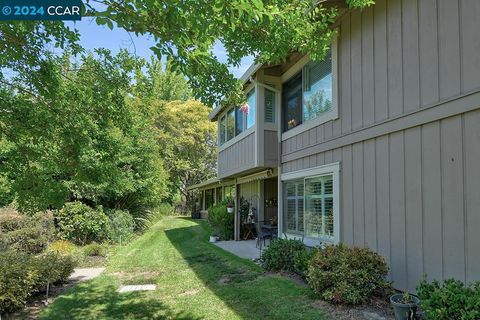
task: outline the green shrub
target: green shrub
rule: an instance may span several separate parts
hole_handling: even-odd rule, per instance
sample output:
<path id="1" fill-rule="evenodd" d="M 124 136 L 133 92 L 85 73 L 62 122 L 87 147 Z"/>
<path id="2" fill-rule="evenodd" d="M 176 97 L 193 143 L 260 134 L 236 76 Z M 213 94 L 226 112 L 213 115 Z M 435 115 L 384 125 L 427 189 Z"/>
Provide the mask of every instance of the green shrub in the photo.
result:
<path id="1" fill-rule="evenodd" d="M 310 262 L 317 249 L 316 248 L 310 249 L 307 248 L 306 250 L 300 250 L 295 252 L 294 255 L 294 272 L 301 276 L 301 277 L 305 279 L 307 274 L 308 268 L 310 264 Z"/>
<path id="2" fill-rule="evenodd" d="M 0 250 L 15 249 L 29 253 L 37 254 L 43 251 L 53 239 L 55 234 L 53 219 L 52 213 L 46 212 L 44 213 L 39 213 L 31 217 L 20 215 L 17 217 L 13 218 L 13 216 L 3 220 L 3 225 L 7 231 L 0 232 Z"/>
<path id="3" fill-rule="evenodd" d="M 213 234 L 219 237 L 223 240 L 229 240 L 233 239 L 234 235 L 234 213 L 228 213 L 227 210 L 225 201 L 217 205 L 213 206 L 208 209 L 208 221 L 212 229 Z"/>
<path id="4" fill-rule="evenodd" d="M 262 252 L 262 264 L 264 268 L 270 271 L 285 271 L 295 273 L 303 274 L 303 263 L 304 263 L 303 259 L 308 255 L 307 250 L 303 243 L 299 240 L 287 239 L 276 239 Z"/>
<path id="5" fill-rule="evenodd" d="M 28 298 L 35 290 L 41 276 L 33 260 L 32 256 L 25 252 L 9 249 L 10 250 L 0 251 L 0 314 L 20 308 L 25 304 Z"/>
<path id="6" fill-rule="evenodd" d="M 452 319 L 465 320 L 476 320 L 480 319 L 480 281 L 466 286 L 460 280 L 449 279 L 445 281 L 442 286 L 437 280 L 429 284 L 424 278 L 417 288 L 418 295 L 421 300 L 420 306 L 424 313 L 425 320 L 448 320 Z"/>
<path id="7" fill-rule="evenodd" d="M 108 238 L 114 243 L 118 243 L 125 242 L 129 240 L 133 234 L 134 230 L 134 221 L 132 216 L 128 212 L 120 210 L 113 210 L 108 213 L 109 217 L 108 232 Z"/>
<path id="8" fill-rule="evenodd" d="M 38 272 L 41 276 L 36 284 L 38 290 L 46 290 L 48 284 L 50 285 L 54 284 L 65 283 L 73 272 L 76 265 L 76 260 L 73 255 L 69 254 L 60 254 L 52 251 L 48 251 L 34 258 Z"/>
<path id="9" fill-rule="evenodd" d="M 28 217 L 19 213 L 12 209 L 3 208 L 5 209 L 0 209 L 0 232 L 10 232 L 16 230 L 17 230 L 23 227 Z"/>
<path id="10" fill-rule="evenodd" d="M 47 250 L 48 252 L 52 252 L 63 255 L 74 255 L 77 249 L 75 245 L 69 241 L 65 240 L 58 240 L 53 242 L 48 246 Z"/>
<path id="11" fill-rule="evenodd" d="M 97 256 L 106 257 L 108 252 L 107 247 L 104 245 L 96 243 L 92 243 L 87 245 L 83 248 L 83 251 L 84 255 L 89 256 Z"/>
<path id="12" fill-rule="evenodd" d="M 95 241 L 102 241 L 107 239 L 109 219 L 100 206 L 95 210 L 80 202 L 69 202 L 71 203 L 66 203 L 63 209 L 56 211 L 55 216 L 58 226 L 59 234 L 62 239 L 70 240 L 77 244 L 83 245 Z"/>
<path id="13" fill-rule="evenodd" d="M 358 304 L 368 302 L 372 296 L 389 288 L 389 284 L 385 279 L 389 269 L 383 257 L 376 253 L 366 248 L 351 247 L 341 244 L 339 245 L 330 245 L 317 251 L 311 260 L 307 275 L 308 284 L 325 300 L 335 303 Z"/>

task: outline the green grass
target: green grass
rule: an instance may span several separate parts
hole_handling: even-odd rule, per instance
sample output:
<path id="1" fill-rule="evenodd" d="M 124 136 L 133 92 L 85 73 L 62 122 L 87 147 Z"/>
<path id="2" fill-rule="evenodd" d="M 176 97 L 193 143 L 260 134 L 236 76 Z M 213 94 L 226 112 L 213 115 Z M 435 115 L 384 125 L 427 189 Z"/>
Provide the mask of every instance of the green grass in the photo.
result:
<path id="1" fill-rule="evenodd" d="M 149 231 L 126 246 L 118 249 L 113 257 L 109 259 L 106 272 L 101 276 L 89 282 L 80 284 L 60 296 L 40 314 L 40 319 L 214 319 L 327 319 L 322 311 L 314 307 L 310 290 L 284 277 L 264 274 L 261 268 L 252 262 L 235 256 L 207 242 L 209 233 L 207 224 L 183 218 L 166 217 L 152 227 Z M 121 284 L 156 283 L 157 291 L 124 293 L 116 293 Z"/>

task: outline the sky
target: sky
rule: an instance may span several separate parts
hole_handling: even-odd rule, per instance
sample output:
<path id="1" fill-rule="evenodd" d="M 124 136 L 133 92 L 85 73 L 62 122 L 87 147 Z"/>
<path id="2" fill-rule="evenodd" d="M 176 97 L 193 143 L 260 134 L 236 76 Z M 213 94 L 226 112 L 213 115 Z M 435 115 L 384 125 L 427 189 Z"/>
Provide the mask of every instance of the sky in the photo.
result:
<path id="1" fill-rule="evenodd" d="M 81 21 L 72 22 L 72 21 L 67 22 L 67 25 L 74 27 L 79 30 L 80 36 L 80 43 L 85 48 L 92 51 L 96 48 L 105 48 L 110 50 L 115 53 L 122 49 L 127 49 L 131 54 L 148 59 L 153 53 L 149 48 L 155 45 L 153 37 L 145 36 L 137 36 L 133 33 L 127 33 L 124 29 L 116 28 L 111 30 L 106 26 L 98 26 L 91 17 L 83 17 Z M 253 62 L 253 57 L 245 57 L 238 68 L 231 67 L 230 70 L 236 77 L 240 77 L 248 68 Z M 227 58 L 225 50 L 221 43 L 219 42 L 214 46 L 213 51 L 220 61 L 225 62 Z"/>

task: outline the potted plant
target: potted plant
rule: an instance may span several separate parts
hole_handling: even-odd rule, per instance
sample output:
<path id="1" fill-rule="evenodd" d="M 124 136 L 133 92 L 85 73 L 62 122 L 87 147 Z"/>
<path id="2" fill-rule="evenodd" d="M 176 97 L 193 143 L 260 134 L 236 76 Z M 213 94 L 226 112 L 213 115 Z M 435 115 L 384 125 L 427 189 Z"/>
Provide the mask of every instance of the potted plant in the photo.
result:
<path id="1" fill-rule="evenodd" d="M 217 242 L 218 238 L 215 234 L 212 234 L 209 239 L 210 244 L 211 243 L 213 243 Z"/>
<path id="2" fill-rule="evenodd" d="M 226 206 L 228 214 L 229 213 L 233 213 L 234 209 L 233 205 L 230 201 Z"/>
<path id="3" fill-rule="evenodd" d="M 420 302 L 420 300 L 417 296 L 409 294 L 410 293 L 406 292 L 402 294 L 402 293 L 395 294 L 390 297 L 390 302 L 393 307 L 395 315 L 395 320 L 411 320 L 416 319 L 416 315 L 418 306 Z"/>

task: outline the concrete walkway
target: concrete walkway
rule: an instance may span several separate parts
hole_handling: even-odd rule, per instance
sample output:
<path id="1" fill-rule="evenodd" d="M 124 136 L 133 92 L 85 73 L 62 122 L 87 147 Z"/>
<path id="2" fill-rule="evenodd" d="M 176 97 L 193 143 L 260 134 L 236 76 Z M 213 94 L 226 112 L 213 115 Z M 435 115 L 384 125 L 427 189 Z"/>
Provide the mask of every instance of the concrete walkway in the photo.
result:
<path id="1" fill-rule="evenodd" d="M 259 248 L 256 248 L 256 240 L 245 240 L 241 241 L 220 241 L 213 244 L 219 247 L 240 257 L 247 259 L 255 260 L 259 259 L 261 254 Z M 268 245 L 268 239 L 267 241 L 267 247 Z M 262 250 L 266 247 L 263 247 L 262 249 Z"/>
<path id="2" fill-rule="evenodd" d="M 86 281 L 97 277 L 106 269 L 104 268 L 76 268 L 78 269 L 74 269 L 74 272 L 69 278 L 70 281 L 78 282 L 79 281 Z"/>

